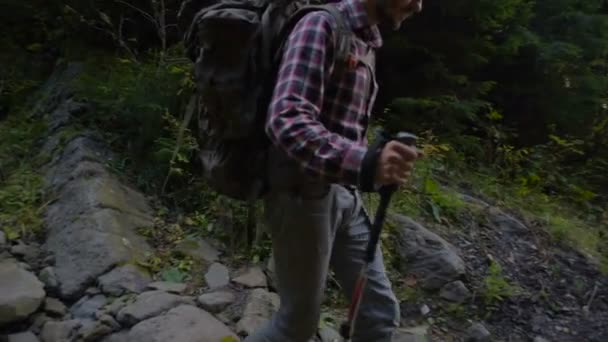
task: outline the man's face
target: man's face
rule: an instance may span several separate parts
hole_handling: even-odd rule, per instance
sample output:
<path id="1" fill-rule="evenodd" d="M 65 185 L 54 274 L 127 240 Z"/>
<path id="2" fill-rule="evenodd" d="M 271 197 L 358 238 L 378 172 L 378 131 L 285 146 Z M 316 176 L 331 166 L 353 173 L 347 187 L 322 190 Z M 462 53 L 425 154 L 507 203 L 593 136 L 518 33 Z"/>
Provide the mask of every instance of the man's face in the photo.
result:
<path id="1" fill-rule="evenodd" d="M 380 9 L 384 11 L 384 15 L 385 19 L 389 20 L 389 24 L 391 24 L 395 30 L 399 29 L 403 22 L 412 15 L 421 11 L 422 7 L 423 0 L 384 0 L 384 5 L 382 9 Z"/>

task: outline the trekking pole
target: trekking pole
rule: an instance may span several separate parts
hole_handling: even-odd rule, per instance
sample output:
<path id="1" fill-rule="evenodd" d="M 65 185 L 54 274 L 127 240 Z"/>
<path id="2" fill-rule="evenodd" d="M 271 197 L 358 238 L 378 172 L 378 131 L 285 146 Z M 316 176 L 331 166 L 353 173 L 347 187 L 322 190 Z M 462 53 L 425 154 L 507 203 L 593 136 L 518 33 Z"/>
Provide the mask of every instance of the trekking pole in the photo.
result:
<path id="1" fill-rule="evenodd" d="M 349 341 L 354 331 L 356 320 L 363 294 L 367 281 L 367 270 L 369 266 L 374 260 L 377 247 L 386 215 L 390 200 L 394 192 L 398 189 L 397 185 L 382 186 L 378 191 L 380 196 L 380 202 L 371 228 L 370 237 L 366 250 L 364 264 L 357 279 L 353 293 L 347 321 L 343 323 L 340 329 L 340 333 L 344 341 Z M 400 132 L 393 139 L 407 145 L 414 146 L 417 139 L 415 135 L 404 132 Z"/>

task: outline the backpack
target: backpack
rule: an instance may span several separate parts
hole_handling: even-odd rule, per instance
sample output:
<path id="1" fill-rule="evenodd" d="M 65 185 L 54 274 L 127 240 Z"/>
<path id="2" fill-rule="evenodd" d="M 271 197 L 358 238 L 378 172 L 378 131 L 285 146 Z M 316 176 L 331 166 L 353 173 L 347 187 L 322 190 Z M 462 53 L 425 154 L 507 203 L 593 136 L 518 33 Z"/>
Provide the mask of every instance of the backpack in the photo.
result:
<path id="1" fill-rule="evenodd" d="M 178 23 L 184 33 L 183 41 L 187 56 L 194 64 L 194 80 L 196 87 L 193 112 L 197 114 L 198 126 L 194 135 L 200 148 L 199 155 L 204 177 L 214 190 L 233 199 L 251 201 L 258 199 L 267 191 L 266 172 L 266 153 L 270 143 L 264 129 L 267 110 L 272 94 L 284 43 L 289 33 L 300 18 L 312 11 L 324 10 L 334 16 L 338 25 L 336 45 L 336 61 L 348 61 L 351 32 L 338 9 L 333 4 L 323 4 L 315 0 L 188 0 L 183 2 L 178 15 Z"/>

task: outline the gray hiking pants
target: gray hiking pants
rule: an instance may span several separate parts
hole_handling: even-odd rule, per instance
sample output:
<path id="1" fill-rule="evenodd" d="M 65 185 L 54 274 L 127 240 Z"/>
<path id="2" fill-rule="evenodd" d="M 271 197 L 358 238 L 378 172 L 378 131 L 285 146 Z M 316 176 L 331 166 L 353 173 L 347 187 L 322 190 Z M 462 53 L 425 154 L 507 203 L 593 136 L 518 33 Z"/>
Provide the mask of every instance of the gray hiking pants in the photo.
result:
<path id="1" fill-rule="evenodd" d="M 247 338 L 244 342 L 307 342 L 313 337 L 317 330 L 328 271 L 330 266 L 349 300 L 361 269 L 368 240 L 371 222 L 363 207 L 360 195 L 357 191 L 336 185 L 323 188 L 317 185 L 306 189 L 306 193 L 286 191 L 272 193 L 266 200 L 265 207 L 266 218 L 273 238 L 273 249 L 278 291 L 281 302 L 280 309 L 266 326 Z M 368 270 L 368 280 L 357 319 L 356 330 L 352 342 L 380 342 L 389 341 L 398 324 L 400 316 L 399 305 L 386 275 L 380 248 L 377 249 L 375 261 Z"/>

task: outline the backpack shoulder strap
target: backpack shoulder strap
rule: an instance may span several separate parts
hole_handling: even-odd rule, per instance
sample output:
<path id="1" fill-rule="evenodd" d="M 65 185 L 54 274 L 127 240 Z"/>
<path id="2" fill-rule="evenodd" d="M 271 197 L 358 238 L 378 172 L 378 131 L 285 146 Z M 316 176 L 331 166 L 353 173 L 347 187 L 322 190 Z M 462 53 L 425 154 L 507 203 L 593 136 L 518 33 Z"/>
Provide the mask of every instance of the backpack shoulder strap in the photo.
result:
<path id="1" fill-rule="evenodd" d="M 352 31 L 344 16 L 334 4 L 328 3 L 329 4 L 315 5 L 308 5 L 304 6 L 294 13 L 294 14 L 284 26 L 278 37 L 279 46 L 275 52 L 274 60 L 278 62 L 283 51 L 284 44 L 295 25 L 301 19 L 307 14 L 314 11 L 324 11 L 330 14 L 335 19 L 337 24 L 335 48 L 335 59 L 342 61 L 347 61 L 350 51 L 351 40 L 353 35 Z"/>
<path id="2" fill-rule="evenodd" d="M 326 4 L 319 6 L 327 11 L 333 16 L 337 23 L 337 30 L 336 41 L 335 48 L 336 46 L 335 55 L 337 60 L 343 61 L 347 60 L 350 52 L 351 38 L 353 34 L 349 24 L 345 20 L 344 16 L 335 5 L 331 4 Z"/>

